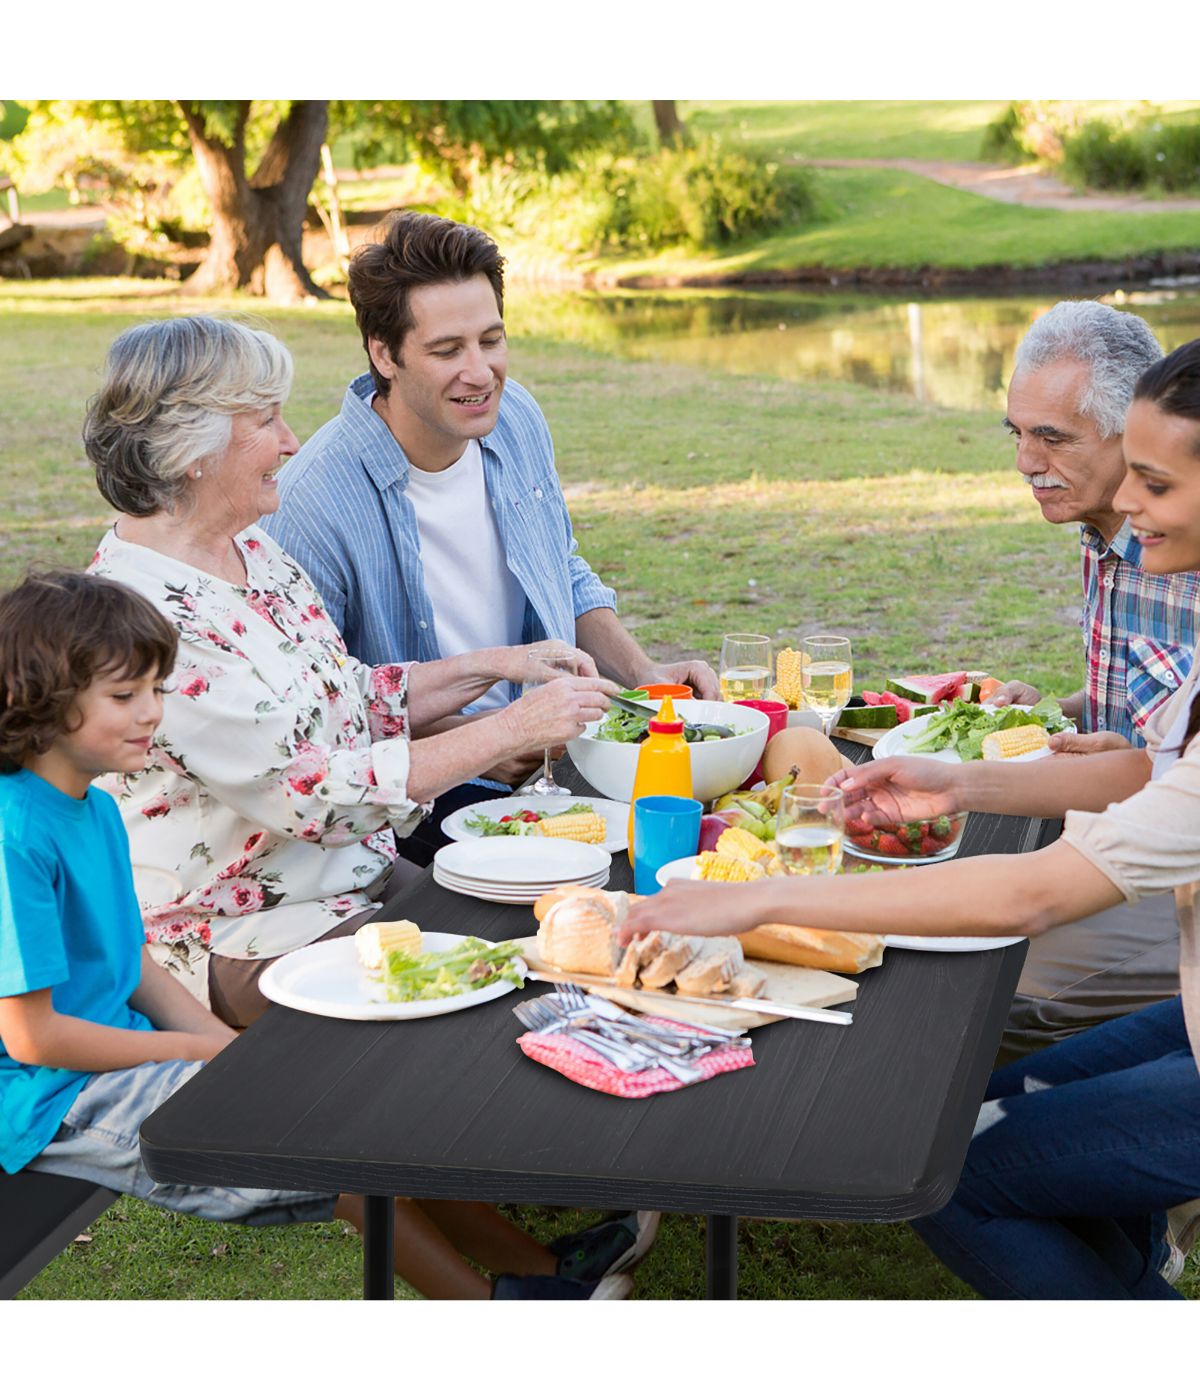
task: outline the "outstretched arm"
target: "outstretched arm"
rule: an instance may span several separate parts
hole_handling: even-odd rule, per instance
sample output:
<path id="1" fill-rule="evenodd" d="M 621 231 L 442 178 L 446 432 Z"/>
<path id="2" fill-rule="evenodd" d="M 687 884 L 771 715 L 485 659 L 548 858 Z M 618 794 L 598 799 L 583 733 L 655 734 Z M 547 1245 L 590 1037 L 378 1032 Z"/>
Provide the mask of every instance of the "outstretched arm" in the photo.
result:
<path id="1" fill-rule="evenodd" d="M 1121 892 L 1091 861 L 1063 841 L 1031 854 L 970 858 L 924 869 L 849 877 L 831 876 L 754 881 L 751 886 L 672 880 L 661 894 L 633 904 L 618 937 L 624 944 L 632 935 L 655 929 L 690 935 L 738 934 L 763 923 L 777 922 L 856 932 L 929 936 L 1034 936 L 1062 922 L 1078 919 L 1122 902 Z"/>
<path id="2" fill-rule="evenodd" d="M 706 662 L 697 659 L 661 664 L 652 661 L 626 629 L 612 609 L 601 607 L 583 613 L 576 618 L 576 635 L 579 645 L 593 657 L 601 674 L 628 686 L 646 683 L 670 683 L 691 685 L 697 699 L 719 699 L 718 679 Z"/>

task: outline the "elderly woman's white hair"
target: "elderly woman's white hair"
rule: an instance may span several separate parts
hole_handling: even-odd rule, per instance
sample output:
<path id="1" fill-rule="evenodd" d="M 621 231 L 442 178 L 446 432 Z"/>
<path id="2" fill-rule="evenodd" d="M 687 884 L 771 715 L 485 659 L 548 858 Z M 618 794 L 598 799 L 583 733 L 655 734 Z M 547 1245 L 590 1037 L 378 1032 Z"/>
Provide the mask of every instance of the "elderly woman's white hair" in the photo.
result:
<path id="1" fill-rule="evenodd" d="M 1076 360 L 1089 366 L 1089 382 L 1077 407 L 1079 412 L 1092 420 L 1101 436 L 1107 438 L 1121 435 L 1137 379 L 1148 367 L 1163 357 L 1162 349 L 1146 322 L 1135 314 L 1117 311 L 1096 301 L 1061 301 L 1034 322 L 1018 347 L 1013 374 L 1034 371 L 1058 360 Z"/>
<path id="2" fill-rule="evenodd" d="M 272 334 L 235 321 L 206 316 L 191 316 L 144 323 L 123 332 L 113 343 L 106 358 L 101 388 L 89 403 L 83 431 L 84 447 L 96 470 L 97 485 L 107 501 L 121 512 L 138 517 L 186 507 L 189 468 L 219 456 L 229 445 L 234 415 L 283 403 L 290 390 L 294 364 L 288 351 Z"/>

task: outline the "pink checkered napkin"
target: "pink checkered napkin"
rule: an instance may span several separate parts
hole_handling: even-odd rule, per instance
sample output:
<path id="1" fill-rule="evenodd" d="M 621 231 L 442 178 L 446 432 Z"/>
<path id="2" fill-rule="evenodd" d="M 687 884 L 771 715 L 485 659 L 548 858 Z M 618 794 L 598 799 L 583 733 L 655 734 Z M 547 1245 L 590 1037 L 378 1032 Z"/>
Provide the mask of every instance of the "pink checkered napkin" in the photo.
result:
<path id="1" fill-rule="evenodd" d="M 517 1043 L 528 1057 L 555 1070 L 581 1085 L 620 1097 L 639 1098 L 687 1087 L 662 1068 L 653 1068 L 635 1072 L 620 1070 L 589 1047 L 565 1035 L 528 1032 L 518 1038 Z M 726 1072 L 754 1066 L 752 1048 L 716 1048 L 692 1063 L 705 1080 Z M 645 1017 L 647 1022 L 676 1029 L 678 1023 L 655 1017 Z"/>

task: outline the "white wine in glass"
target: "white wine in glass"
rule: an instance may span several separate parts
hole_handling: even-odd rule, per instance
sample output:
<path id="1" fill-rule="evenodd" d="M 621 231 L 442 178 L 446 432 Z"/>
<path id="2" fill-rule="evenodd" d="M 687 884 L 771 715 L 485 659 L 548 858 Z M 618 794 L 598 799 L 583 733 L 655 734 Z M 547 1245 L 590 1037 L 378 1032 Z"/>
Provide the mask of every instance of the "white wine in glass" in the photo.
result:
<path id="1" fill-rule="evenodd" d="M 852 653 L 850 640 L 844 636 L 818 635 L 803 638 L 801 642 L 801 690 L 805 706 L 817 713 L 821 720 L 823 732 L 828 736 L 834 719 L 850 698 L 853 687 Z"/>
<path id="2" fill-rule="evenodd" d="M 763 699 L 772 685 L 772 654 L 770 637 L 760 634 L 729 634 L 723 640 L 719 669 L 719 681 L 722 699 L 727 702 L 751 699 Z"/>
<path id="3" fill-rule="evenodd" d="M 841 791 L 823 792 L 821 785 L 793 784 L 782 793 L 776 824 L 776 840 L 781 860 L 788 875 L 834 874 L 841 867 L 845 816 Z"/>
<path id="4" fill-rule="evenodd" d="M 535 779 L 528 782 L 518 790 L 522 794 L 530 794 L 540 796 L 561 796 L 570 795 L 570 790 L 556 783 L 552 771 L 550 751 L 548 747 L 544 751 L 542 769 Z M 557 651 L 531 650 L 528 655 L 531 662 L 537 661 L 553 668 L 562 674 L 573 675 L 578 673 L 577 654 L 573 651 Z M 523 694 L 527 694 L 547 681 L 526 681 L 523 685 Z"/>

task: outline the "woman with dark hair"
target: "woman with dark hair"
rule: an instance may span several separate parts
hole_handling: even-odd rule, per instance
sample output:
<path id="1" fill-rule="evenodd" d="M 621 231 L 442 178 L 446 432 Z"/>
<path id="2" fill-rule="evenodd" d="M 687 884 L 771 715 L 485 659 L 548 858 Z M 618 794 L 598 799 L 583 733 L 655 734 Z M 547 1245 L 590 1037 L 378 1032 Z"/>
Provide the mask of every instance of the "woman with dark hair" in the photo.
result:
<path id="1" fill-rule="evenodd" d="M 1200 658 L 1179 691 L 1147 724 L 1148 749 L 1059 756 L 1034 764 L 884 759 L 833 776 L 850 814 L 889 824 L 970 810 L 1066 818 L 1063 839 L 1033 854 L 985 857 L 863 879 L 809 878 L 724 887 L 673 881 L 662 894 L 632 907 L 621 938 L 656 928 L 687 934 L 725 934 L 770 921 L 902 935 L 1031 935 L 1126 901 L 1174 889 L 1181 928 L 1181 996 L 1076 1035 L 998 1070 L 990 1081 L 957 1191 L 947 1206 L 913 1226 L 939 1257 L 983 1295 L 992 1298 L 1179 1298 L 1165 1276 L 1183 1266 L 1166 1244 L 1166 1211 L 1200 1196 L 1200 947 L 1197 931 L 1200 868 Z M 1127 472 L 1114 504 L 1128 515 L 1143 550 L 1143 567 L 1158 574 L 1200 569 L 1200 341 L 1193 341 L 1149 369 L 1138 382 L 1123 437 Z"/>

